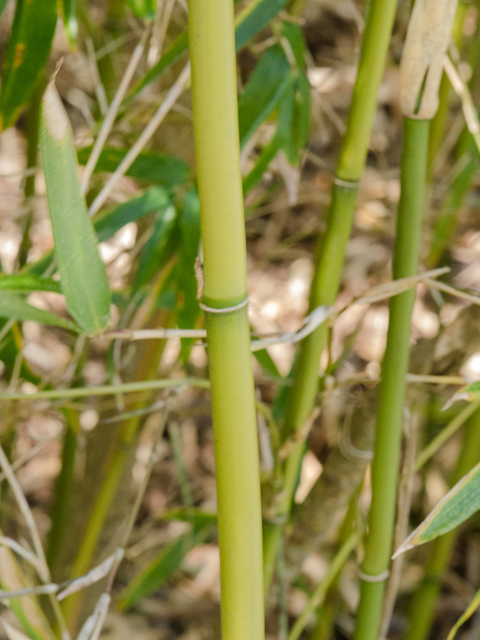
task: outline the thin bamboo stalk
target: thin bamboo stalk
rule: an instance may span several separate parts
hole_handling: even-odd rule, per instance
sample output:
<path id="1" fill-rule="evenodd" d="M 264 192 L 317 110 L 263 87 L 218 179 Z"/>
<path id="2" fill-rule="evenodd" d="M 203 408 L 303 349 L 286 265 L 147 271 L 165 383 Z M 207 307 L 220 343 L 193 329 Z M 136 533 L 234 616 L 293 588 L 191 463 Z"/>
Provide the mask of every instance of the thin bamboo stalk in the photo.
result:
<path id="1" fill-rule="evenodd" d="M 372 481 L 372 502 L 369 515 L 369 531 L 362 570 L 361 592 L 355 636 L 355 640 L 376 640 L 380 621 L 385 580 L 388 576 L 395 514 L 396 490 L 401 440 L 405 386 L 405 376 L 408 367 L 411 318 L 415 296 L 415 291 L 407 291 L 391 299 L 389 307 L 389 324 L 386 350 L 383 362 L 373 462 L 371 467 Z M 404 121 L 404 137 L 401 166 L 401 195 L 398 212 L 396 240 L 393 263 L 394 278 L 405 277 L 417 272 L 420 244 L 422 215 L 426 178 L 429 126 L 429 120 L 416 120 L 406 117 Z"/>
<path id="2" fill-rule="evenodd" d="M 259 466 L 254 389 L 247 308 L 246 248 L 238 131 L 238 119 L 233 5 L 230 0 L 189 0 L 189 31 L 192 72 L 192 86 L 194 125 L 205 271 L 205 285 L 203 299 L 206 321 L 211 387 L 215 448 L 221 578 L 221 602 L 222 636 L 223 640 L 262 640 L 264 636 L 264 619 L 262 589 L 262 533 Z"/>
<path id="3" fill-rule="evenodd" d="M 448 565 L 454 545 L 458 535 L 458 529 L 455 529 L 436 539 L 432 545 L 424 576 L 412 599 L 408 619 L 409 628 L 405 640 L 424 640 L 427 636 L 430 628 L 442 582 L 442 578 Z M 451 479 L 451 487 L 460 480 L 480 459 L 480 410 L 477 409 L 466 423 L 462 442 L 462 446 L 455 470 Z"/>
<path id="4" fill-rule="evenodd" d="M 367 13 L 358 70 L 346 132 L 343 143 L 329 210 L 327 231 L 318 241 L 315 258 L 315 272 L 310 295 L 310 311 L 321 305 L 330 305 L 334 303 L 339 288 L 346 247 L 353 220 L 358 185 L 365 163 L 379 84 L 382 76 L 396 8 L 396 0 L 372 0 Z M 313 407 L 318 387 L 318 370 L 321 355 L 326 343 L 327 327 L 323 325 L 303 340 L 295 370 L 294 383 L 288 398 L 284 428 L 285 438 L 301 428 Z M 271 524 L 266 531 L 264 543 L 265 571 L 265 590 L 268 591 L 273 565 L 281 534 L 282 522 L 286 519 L 292 503 L 295 483 L 302 458 L 304 444 L 299 442 L 286 463 L 285 476 L 287 480 L 278 524 Z"/>

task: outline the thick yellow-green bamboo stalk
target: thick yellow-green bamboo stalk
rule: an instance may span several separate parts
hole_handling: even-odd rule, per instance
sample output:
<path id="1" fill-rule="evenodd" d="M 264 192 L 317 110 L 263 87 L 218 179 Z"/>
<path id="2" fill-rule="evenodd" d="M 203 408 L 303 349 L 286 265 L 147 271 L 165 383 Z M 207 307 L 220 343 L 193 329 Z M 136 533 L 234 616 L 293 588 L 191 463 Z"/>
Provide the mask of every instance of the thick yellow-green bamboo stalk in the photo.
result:
<path id="1" fill-rule="evenodd" d="M 192 85 L 194 124 L 205 275 L 203 302 L 206 320 L 215 446 L 221 574 L 222 640 L 260 640 L 264 633 L 260 485 L 253 377 L 251 365 L 249 328 L 246 303 L 247 298 L 246 251 L 242 188 L 239 157 L 233 3 L 229 0 L 189 0 L 189 32 L 192 69 Z"/>

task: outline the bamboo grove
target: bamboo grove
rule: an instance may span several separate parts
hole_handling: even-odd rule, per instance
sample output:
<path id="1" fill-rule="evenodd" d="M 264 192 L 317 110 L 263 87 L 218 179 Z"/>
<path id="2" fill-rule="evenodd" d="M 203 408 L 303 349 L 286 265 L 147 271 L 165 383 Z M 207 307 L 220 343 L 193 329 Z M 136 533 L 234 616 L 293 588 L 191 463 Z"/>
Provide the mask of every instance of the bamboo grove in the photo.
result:
<path id="1" fill-rule="evenodd" d="M 96 640 L 120 621 L 165 638 L 247 640 L 409 639 L 478 634 L 478 543 L 480 500 L 480 326 L 478 282 L 478 169 L 480 165 L 480 123 L 475 104 L 479 97 L 480 5 L 476 0 L 375 0 L 335 3 L 297 0 L 0 0 L 0 45 L 3 61 L 0 97 L 0 185 L 6 204 L 0 206 L 0 634 L 9 640 Z M 276 319 L 280 302 L 291 327 L 282 331 Z M 47 484 L 34 478 L 35 463 L 48 474 Z M 456 604 L 444 594 L 457 590 Z"/>

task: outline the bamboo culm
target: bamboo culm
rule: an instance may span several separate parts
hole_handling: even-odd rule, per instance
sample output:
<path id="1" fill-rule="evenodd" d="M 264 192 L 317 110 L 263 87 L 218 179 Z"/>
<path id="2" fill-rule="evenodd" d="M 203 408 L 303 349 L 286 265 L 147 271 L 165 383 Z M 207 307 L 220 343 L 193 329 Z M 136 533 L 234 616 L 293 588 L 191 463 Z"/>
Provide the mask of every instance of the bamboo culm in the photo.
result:
<path id="1" fill-rule="evenodd" d="M 389 569 L 396 505 L 397 482 L 404 408 L 405 380 L 408 367 L 411 318 L 416 290 L 411 290 L 391 298 L 389 308 L 389 323 L 385 355 L 382 365 L 381 381 L 373 461 L 371 469 L 372 499 L 368 523 L 369 532 L 366 541 L 365 556 L 362 567 L 361 593 L 354 640 L 376 640 L 380 621 L 384 588 Z M 415 120 L 405 116 L 401 168 L 401 194 L 397 218 L 397 231 L 393 262 L 393 279 L 406 277 L 417 273 L 418 266 L 427 164 L 429 120 Z"/>
<path id="2" fill-rule="evenodd" d="M 192 88 L 194 125 L 205 276 L 205 285 L 202 301 L 205 310 L 211 389 L 216 468 L 221 584 L 222 639 L 227 640 L 260 640 L 264 639 L 262 533 L 259 466 L 254 388 L 247 307 L 246 247 L 238 133 L 238 118 L 233 4 L 230 0 L 189 0 L 189 35 L 192 69 Z"/>
<path id="3" fill-rule="evenodd" d="M 358 70 L 345 136 L 343 142 L 327 220 L 327 230 L 317 243 L 315 258 L 315 273 L 311 289 L 309 307 L 310 311 L 321 305 L 332 305 L 338 293 L 346 248 L 353 221 L 358 184 L 364 168 L 379 86 L 383 72 L 397 4 L 396 0 L 371 0 L 366 17 Z M 327 340 L 327 328 L 324 324 L 302 341 L 294 375 L 294 383 L 288 398 L 284 427 L 284 436 L 288 437 L 302 426 L 313 407 L 318 389 L 318 372 L 321 355 Z M 292 452 L 286 464 L 284 495 L 279 511 L 279 522 L 284 521 L 288 516 L 292 502 L 295 485 L 304 450 L 304 442 L 299 442 Z M 265 530 L 264 543 L 264 572 L 265 592 L 269 587 L 276 554 L 282 530 L 282 524 L 271 523 Z"/>

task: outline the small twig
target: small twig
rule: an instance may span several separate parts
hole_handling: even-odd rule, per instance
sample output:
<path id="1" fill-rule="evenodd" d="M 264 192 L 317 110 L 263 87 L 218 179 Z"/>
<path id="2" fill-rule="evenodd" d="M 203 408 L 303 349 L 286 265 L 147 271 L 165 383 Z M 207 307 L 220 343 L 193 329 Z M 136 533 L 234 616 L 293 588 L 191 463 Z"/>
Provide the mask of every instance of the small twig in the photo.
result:
<path id="1" fill-rule="evenodd" d="M 448 55 L 445 55 L 443 63 L 443 68 L 451 83 L 454 90 L 460 98 L 462 102 L 462 106 L 466 124 L 468 129 L 475 141 L 477 147 L 480 151 L 480 124 L 477 112 L 468 87 L 461 77 L 452 61 Z"/>
<path id="2" fill-rule="evenodd" d="M 101 153 L 115 120 L 119 108 L 127 90 L 131 80 L 143 54 L 150 29 L 146 28 L 139 43 L 138 43 L 133 52 L 118 88 L 106 114 L 84 170 L 81 188 L 82 193 L 85 194 L 88 190 L 89 183 Z"/>
<path id="3" fill-rule="evenodd" d="M 37 556 L 33 553 L 14 540 L 8 537 L 0 536 L 0 545 L 4 546 L 9 548 L 23 558 L 33 566 L 39 575 L 41 574 L 41 568 Z"/>
<path id="4" fill-rule="evenodd" d="M 210 388 L 210 384 L 209 380 L 200 378 L 171 378 L 167 379 L 162 379 L 141 381 L 126 383 L 115 385 L 106 385 L 90 387 L 50 390 L 40 391 L 32 394 L 18 393 L 0 393 L 0 400 L 28 400 L 49 399 L 96 396 L 109 395 L 119 393 L 131 393 L 157 389 L 192 386 L 208 389 Z"/>
<path id="5" fill-rule="evenodd" d="M 151 61 L 152 65 L 159 59 L 162 54 L 165 38 L 168 28 L 173 10 L 176 0 L 167 0 L 164 9 L 158 14 L 159 24 L 159 28 L 157 36 L 154 43 L 152 43 L 151 51 L 149 53 L 149 64 Z"/>
<path id="6" fill-rule="evenodd" d="M 190 63 L 188 62 L 171 88 L 160 106 L 134 144 L 93 202 L 89 209 L 89 215 L 95 215 L 107 199 L 118 182 L 125 174 L 145 146 L 151 138 L 185 88 L 190 79 Z"/>
<path id="7" fill-rule="evenodd" d="M 316 588 L 304 609 L 292 628 L 287 640 L 298 640 L 306 625 L 310 617 L 318 606 L 322 603 L 328 590 L 335 579 L 342 569 L 351 552 L 359 542 L 359 534 L 354 531 L 343 544 L 333 559 L 326 575 Z"/>
<path id="8" fill-rule="evenodd" d="M 8 459 L 1 445 L 0 446 L 0 465 L 9 483 L 21 512 L 24 518 L 30 533 L 34 547 L 36 557 L 38 561 L 39 576 L 42 581 L 48 585 L 51 581 L 50 573 L 41 541 L 40 535 L 31 510 Z M 51 592 L 47 592 L 52 594 L 50 600 L 64 640 L 70 640 L 70 636 L 61 609 L 57 600 Z"/>
<path id="9" fill-rule="evenodd" d="M 454 435 L 457 431 L 466 421 L 480 406 L 480 400 L 472 402 L 462 409 L 432 441 L 420 452 L 415 462 L 415 471 L 418 471 L 443 445 L 448 439 Z"/>
<path id="10" fill-rule="evenodd" d="M 474 295 L 447 284 L 429 279 L 427 279 L 426 284 L 438 290 L 443 291 L 461 299 L 463 299 L 480 306 L 480 296 Z"/>

